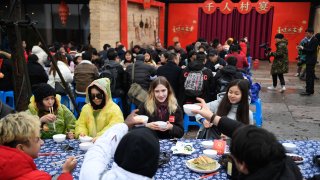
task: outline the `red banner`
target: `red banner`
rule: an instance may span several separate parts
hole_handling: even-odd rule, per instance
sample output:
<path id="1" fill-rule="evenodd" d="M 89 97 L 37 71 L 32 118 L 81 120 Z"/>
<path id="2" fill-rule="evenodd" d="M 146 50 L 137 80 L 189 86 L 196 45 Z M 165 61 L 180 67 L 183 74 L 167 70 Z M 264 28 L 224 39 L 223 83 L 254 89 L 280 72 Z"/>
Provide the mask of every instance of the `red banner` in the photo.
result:
<path id="1" fill-rule="evenodd" d="M 221 1 L 220 7 L 220 11 L 224 14 L 229 14 L 233 11 L 234 7 L 235 7 L 233 2 L 230 1 L 232 0 L 226 0 L 222 2 Z"/>
<path id="2" fill-rule="evenodd" d="M 230 0 L 225 0 L 220 3 L 216 3 L 212 0 L 207 0 L 203 3 L 202 7 L 203 11 L 208 14 L 212 14 L 218 7 L 222 13 L 225 14 L 230 14 L 233 10 L 236 7 L 241 14 L 246 14 L 250 12 L 253 7 L 257 10 L 258 13 L 263 14 L 267 13 L 270 9 L 272 5 L 269 1 L 270 0 L 259 0 L 258 2 L 254 3 L 253 3 L 249 0 L 242 0 L 238 3 L 234 3 Z"/>
<path id="3" fill-rule="evenodd" d="M 271 7 L 271 3 L 267 0 L 260 0 L 256 3 L 255 4 L 255 8 L 258 13 L 263 14 L 267 13 L 270 9 Z"/>
<path id="4" fill-rule="evenodd" d="M 252 8 L 253 4 L 250 0 L 241 0 L 240 2 L 236 4 L 237 10 L 238 8 L 239 13 L 244 14 L 246 14 L 250 12 Z"/>
<path id="5" fill-rule="evenodd" d="M 205 13 L 207 14 L 211 14 L 216 10 L 216 6 L 217 4 L 212 0 L 209 0 L 205 1 L 202 8 Z"/>

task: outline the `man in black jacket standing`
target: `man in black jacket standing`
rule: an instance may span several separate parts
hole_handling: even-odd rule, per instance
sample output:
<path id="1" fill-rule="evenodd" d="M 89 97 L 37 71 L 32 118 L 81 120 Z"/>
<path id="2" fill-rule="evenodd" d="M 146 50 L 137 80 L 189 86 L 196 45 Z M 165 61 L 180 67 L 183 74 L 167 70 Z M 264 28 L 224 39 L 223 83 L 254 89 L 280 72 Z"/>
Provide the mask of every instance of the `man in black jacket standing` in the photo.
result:
<path id="1" fill-rule="evenodd" d="M 306 32 L 307 42 L 304 46 L 298 46 L 297 48 L 300 50 L 302 50 L 302 53 L 306 55 L 306 91 L 301 93 L 300 94 L 300 95 L 305 96 L 309 96 L 313 94 L 314 94 L 314 89 L 315 69 L 315 65 L 317 61 L 317 51 L 318 41 L 314 35 L 314 30 L 310 28 L 309 28 L 304 32 Z"/>

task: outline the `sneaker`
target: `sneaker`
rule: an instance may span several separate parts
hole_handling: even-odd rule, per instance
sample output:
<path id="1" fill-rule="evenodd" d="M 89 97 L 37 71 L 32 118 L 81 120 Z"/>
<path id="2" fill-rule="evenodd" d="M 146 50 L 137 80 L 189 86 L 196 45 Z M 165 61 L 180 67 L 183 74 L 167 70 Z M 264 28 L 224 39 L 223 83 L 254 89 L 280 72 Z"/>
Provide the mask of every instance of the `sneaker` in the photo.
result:
<path id="1" fill-rule="evenodd" d="M 300 73 L 297 73 L 293 76 L 297 77 L 300 76 Z"/>
<path id="2" fill-rule="evenodd" d="M 282 93 L 287 89 L 285 88 L 287 87 L 283 86 L 282 87 L 279 91 Z"/>
<path id="3" fill-rule="evenodd" d="M 272 91 L 276 90 L 276 87 L 272 86 L 267 87 L 268 90 L 274 90 Z"/>

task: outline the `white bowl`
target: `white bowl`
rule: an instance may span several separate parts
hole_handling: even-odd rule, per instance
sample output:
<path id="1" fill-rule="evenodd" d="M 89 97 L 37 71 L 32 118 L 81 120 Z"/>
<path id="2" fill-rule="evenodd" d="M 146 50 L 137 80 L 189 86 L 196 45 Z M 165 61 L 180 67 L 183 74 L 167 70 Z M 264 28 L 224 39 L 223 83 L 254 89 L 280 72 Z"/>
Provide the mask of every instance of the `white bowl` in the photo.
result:
<path id="1" fill-rule="evenodd" d="M 143 125 L 147 124 L 149 117 L 145 115 L 138 115 L 133 118 L 136 120 L 138 120 L 139 119 L 143 121 L 143 124 L 138 124 L 134 126 L 145 126 Z"/>
<path id="2" fill-rule="evenodd" d="M 197 110 L 201 109 L 201 106 L 200 106 L 196 104 L 187 104 L 183 105 L 184 112 L 189 116 L 195 116 L 194 112 L 193 114 L 192 111 L 192 110 L 196 110 L 199 109 Z"/>
<path id="3" fill-rule="evenodd" d="M 202 141 L 201 144 L 205 149 L 213 149 L 213 143 L 214 145 L 213 141 Z"/>
<path id="4" fill-rule="evenodd" d="M 283 147 L 285 148 L 287 152 L 292 152 L 296 150 L 297 146 L 295 144 L 289 143 L 282 143 Z"/>
<path id="5" fill-rule="evenodd" d="M 155 122 L 160 128 L 161 129 L 166 129 L 167 125 L 167 123 L 163 121 L 157 121 Z"/>
<path id="6" fill-rule="evenodd" d="M 55 134 L 57 135 L 53 135 L 53 140 L 58 143 L 62 142 L 66 139 L 66 135 L 64 134 Z"/>
<path id="7" fill-rule="evenodd" d="M 92 137 L 88 136 L 79 136 L 80 143 L 81 141 L 82 143 L 85 142 L 90 142 L 94 139 Z"/>
<path id="8" fill-rule="evenodd" d="M 91 147 L 93 146 L 93 143 L 91 142 L 82 142 L 84 143 L 80 143 L 79 146 L 81 150 L 86 151 Z"/>
<path id="9" fill-rule="evenodd" d="M 216 157 L 217 153 L 217 151 L 212 149 L 205 149 L 207 150 L 203 150 L 203 154 L 211 158 L 212 158 Z"/>

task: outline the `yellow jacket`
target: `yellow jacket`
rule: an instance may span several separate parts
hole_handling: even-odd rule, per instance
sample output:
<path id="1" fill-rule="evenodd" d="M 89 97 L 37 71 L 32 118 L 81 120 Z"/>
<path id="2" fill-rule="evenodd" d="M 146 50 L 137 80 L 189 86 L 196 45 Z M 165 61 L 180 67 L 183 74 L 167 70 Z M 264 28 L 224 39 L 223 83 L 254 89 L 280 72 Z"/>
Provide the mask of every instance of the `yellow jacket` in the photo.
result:
<path id="1" fill-rule="evenodd" d="M 102 78 L 94 81 L 89 85 L 86 91 L 86 98 L 89 103 L 89 98 L 88 91 L 89 87 L 95 85 L 99 87 L 99 89 L 103 90 L 105 95 L 106 100 L 106 104 L 102 109 L 94 110 L 90 103 L 85 104 L 81 111 L 79 118 L 76 123 L 75 134 L 77 138 L 81 132 L 85 134 L 92 137 L 96 137 L 100 136 L 110 127 L 115 124 L 124 122 L 123 115 L 118 105 L 113 102 L 110 89 L 110 82 L 108 78 Z M 95 119 L 94 114 L 93 116 L 94 111 L 99 113 Z"/>

